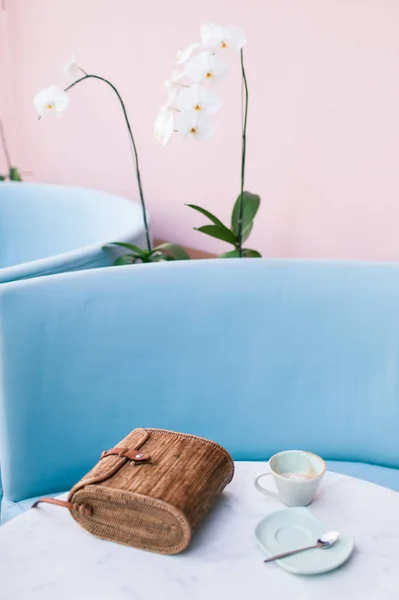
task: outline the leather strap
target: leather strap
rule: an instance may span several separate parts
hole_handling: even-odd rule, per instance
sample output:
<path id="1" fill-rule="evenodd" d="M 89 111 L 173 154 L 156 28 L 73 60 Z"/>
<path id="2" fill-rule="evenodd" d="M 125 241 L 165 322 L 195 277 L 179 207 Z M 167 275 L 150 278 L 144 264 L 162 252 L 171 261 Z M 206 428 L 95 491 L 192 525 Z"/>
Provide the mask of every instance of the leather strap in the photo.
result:
<path id="1" fill-rule="evenodd" d="M 51 498 L 46 498 L 46 497 L 36 501 L 32 506 L 32 508 L 36 508 L 39 503 L 46 503 L 55 505 L 67 508 L 70 510 L 72 510 L 80 512 L 86 516 L 92 516 L 93 510 L 89 507 L 83 504 L 73 503 L 57 499 Z"/>
<path id="2" fill-rule="evenodd" d="M 149 439 L 149 433 L 144 429 L 134 430 L 138 433 L 142 432 L 141 438 L 136 444 L 136 449 L 134 449 L 115 447 L 109 450 L 105 451 L 101 454 L 101 459 L 111 456 L 117 456 L 132 461 L 133 464 L 140 464 L 151 463 L 150 455 L 140 452 L 139 448 Z M 47 503 L 67 508 L 72 511 L 78 511 L 87 516 L 91 516 L 93 513 L 93 509 L 87 505 L 74 503 L 67 501 L 60 500 L 52 498 L 41 498 L 32 505 L 32 508 L 36 508 L 39 503 Z M 85 479 L 71 489 L 70 498 L 74 496 L 73 495 L 80 487 L 101 481 L 108 477 L 115 472 L 115 468 L 114 468 L 105 476 L 98 477 L 90 480 Z"/>
<path id="3" fill-rule="evenodd" d="M 114 455 L 118 456 L 122 458 L 126 458 L 137 463 L 145 463 L 150 461 L 150 457 L 149 455 L 136 450 L 129 450 L 129 448 L 123 448 L 115 447 L 111 449 L 106 451 L 101 454 L 101 459 L 110 456 L 114 456 Z"/>

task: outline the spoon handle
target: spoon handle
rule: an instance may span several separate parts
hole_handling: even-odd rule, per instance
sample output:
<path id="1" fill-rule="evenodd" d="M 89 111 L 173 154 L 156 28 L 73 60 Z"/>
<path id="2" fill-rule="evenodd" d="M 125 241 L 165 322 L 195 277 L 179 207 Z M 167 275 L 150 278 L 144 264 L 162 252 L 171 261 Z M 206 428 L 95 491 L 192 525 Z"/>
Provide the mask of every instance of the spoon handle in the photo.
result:
<path id="1" fill-rule="evenodd" d="M 292 555 L 312 549 L 318 548 L 318 544 L 306 547 L 294 550 L 275 555 L 264 560 L 264 563 L 272 562 L 272 561 L 284 558 Z"/>

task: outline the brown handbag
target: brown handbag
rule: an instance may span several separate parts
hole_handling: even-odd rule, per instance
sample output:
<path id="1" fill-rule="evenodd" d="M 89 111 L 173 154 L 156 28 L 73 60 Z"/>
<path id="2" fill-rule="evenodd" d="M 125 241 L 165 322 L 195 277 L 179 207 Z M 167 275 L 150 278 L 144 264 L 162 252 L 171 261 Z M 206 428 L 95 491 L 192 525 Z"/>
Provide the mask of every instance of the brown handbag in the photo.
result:
<path id="1" fill-rule="evenodd" d="M 100 461 L 71 490 L 67 502 L 49 498 L 44 498 L 35 503 L 34 508 L 41 501 L 68 507 L 73 518 L 91 533 L 103 539 L 110 540 L 134 547 L 165 554 L 177 554 L 188 546 L 192 534 L 228 483 L 232 480 L 234 473 L 234 463 L 229 453 L 222 447 L 214 442 L 192 435 L 157 429 L 139 429 L 134 430 L 114 448 L 102 453 Z"/>

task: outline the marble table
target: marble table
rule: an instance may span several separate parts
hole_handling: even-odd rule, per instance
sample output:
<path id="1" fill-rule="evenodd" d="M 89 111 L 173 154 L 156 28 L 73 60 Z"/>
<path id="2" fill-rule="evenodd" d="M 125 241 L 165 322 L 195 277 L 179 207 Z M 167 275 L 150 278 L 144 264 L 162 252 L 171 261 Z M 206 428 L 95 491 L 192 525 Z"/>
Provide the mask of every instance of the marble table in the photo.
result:
<path id="1" fill-rule="evenodd" d="M 265 565 L 254 535 L 254 528 L 261 518 L 282 507 L 278 501 L 267 498 L 256 491 L 253 485 L 253 478 L 267 468 L 263 463 L 238 463 L 235 478 L 194 538 L 191 546 L 185 553 L 175 556 L 156 555 L 97 539 L 81 528 L 71 517 L 66 509 L 44 505 L 17 518 L 0 528 L 0 600 L 280 600 L 399 600 L 399 493 L 365 482 L 333 473 L 327 473 L 311 509 L 315 516 L 354 536 L 356 549 L 350 560 L 338 570 L 320 576 L 302 577 L 290 574 L 275 564 Z"/>

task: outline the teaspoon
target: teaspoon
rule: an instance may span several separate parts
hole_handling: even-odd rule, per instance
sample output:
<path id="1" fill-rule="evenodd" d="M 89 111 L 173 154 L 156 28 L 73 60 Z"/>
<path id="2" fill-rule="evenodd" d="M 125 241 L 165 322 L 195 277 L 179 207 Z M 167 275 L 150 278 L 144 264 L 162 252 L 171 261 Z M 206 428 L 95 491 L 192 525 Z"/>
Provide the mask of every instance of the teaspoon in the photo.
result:
<path id="1" fill-rule="evenodd" d="M 317 548 L 322 549 L 328 549 L 337 541 L 339 537 L 339 533 L 335 531 L 331 531 L 322 535 L 317 541 L 315 545 L 310 546 L 294 550 L 285 552 L 268 558 L 264 560 L 265 563 L 290 556 L 298 553 Z"/>

